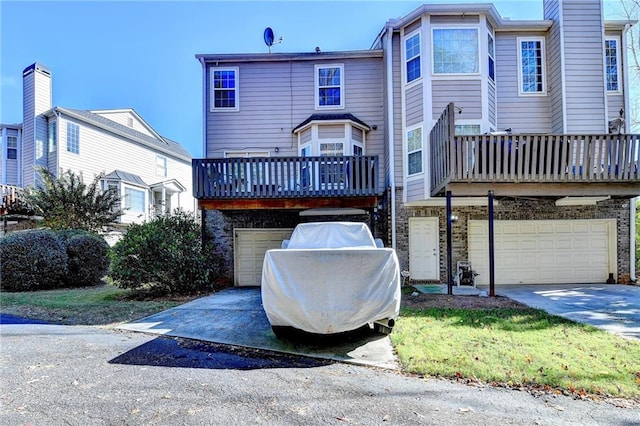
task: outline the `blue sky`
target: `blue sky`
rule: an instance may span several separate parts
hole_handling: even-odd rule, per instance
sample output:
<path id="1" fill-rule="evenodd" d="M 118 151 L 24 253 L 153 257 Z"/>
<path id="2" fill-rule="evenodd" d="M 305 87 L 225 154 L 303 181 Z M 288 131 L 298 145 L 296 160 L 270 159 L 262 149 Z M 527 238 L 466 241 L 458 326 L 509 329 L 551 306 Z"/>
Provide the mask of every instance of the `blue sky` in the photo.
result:
<path id="1" fill-rule="evenodd" d="M 277 38 L 283 35 L 284 43 L 273 46 L 273 52 L 307 52 L 319 45 L 323 51 L 368 49 L 387 20 L 405 15 L 423 3 L 484 3 L 489 1 L 355 1 L 203 1 L 14 1 L 0 0 L 0 123 L 18 123 L 22 121 L 22 70 L 37 61 L 51 69 L 53 79 L 53 105 L 78 109 L 105 109 L 134 108 L 158 133 L 181 143 L 195 158 L 202 157 L 202 69 L 195 57 L 197 53 L 268 53 L 262 37 L 265 27 L 272 27 Z M 493 2 L 501 15 L 513 19 L 542 19 L 542 0 L 499 0 Z"/>

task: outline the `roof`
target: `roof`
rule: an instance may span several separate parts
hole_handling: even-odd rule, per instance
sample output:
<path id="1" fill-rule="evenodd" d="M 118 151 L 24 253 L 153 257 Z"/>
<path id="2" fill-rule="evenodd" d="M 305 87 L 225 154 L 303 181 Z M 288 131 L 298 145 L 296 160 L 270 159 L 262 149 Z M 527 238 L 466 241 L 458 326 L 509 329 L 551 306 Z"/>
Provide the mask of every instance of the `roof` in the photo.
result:
<path id="1" fill-rule="evenodd" d="M 324 121 L 350 121 L 359 125 L 367 131 L 371 130 L 370 126 L 350 113 L 316 113 L 318 114 L 313 114 L 294 128 L 291 133 L 295 133 L 306 126 L 313 122 Z"/>
<path id="2" fill-rule="evenodd" d="M 201 63 L 210 62 L 222 63 L 239 62 L 267 62 L 290 61 L 316 61 L 319 59 L 333 60 L 340 59 L 377 58 L 382 58 L 383 54 L 382 50 L 359 50 L 357 51 L 319 52 L 285 53 L 260 53 L 238 54 L 197 54 L 196 57 Z"/>
<path id="3" fill-rule="evenodd" d="M 114 171 L 102 177 L 102 179 L 111 180 L 118 180 L 129 183 L 134 184 L 139 186 L 148 187 L 141 177 L 135 174 L 119 170 L 114 170 Z"/>
<path id="4" fill-rule="evenodd" d="M 54 110 L 108 130 L 136 140 L 141 143 L 157 150 L 177 157 L 187 161 L 191 161 L 192 157 L 179 143 L 159 135 L 159 138 L 155 138 L 104 117 L 86 110 L 80 110 L 62 107 L 55 107 Z"/>

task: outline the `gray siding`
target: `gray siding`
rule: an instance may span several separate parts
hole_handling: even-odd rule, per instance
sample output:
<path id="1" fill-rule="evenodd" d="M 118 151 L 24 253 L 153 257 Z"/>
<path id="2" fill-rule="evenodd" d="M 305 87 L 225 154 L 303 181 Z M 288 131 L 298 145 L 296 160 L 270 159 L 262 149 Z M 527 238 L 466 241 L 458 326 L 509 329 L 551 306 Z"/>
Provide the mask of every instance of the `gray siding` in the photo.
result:
<path id="1" fill-rule="evenodd" d="M 456 15 L 446 16 L 448 15 L 430 15 L 430 24 L 462 24 L 460 23 L 468 24 L 476 24 L 480 22 L 480 18 L 479 15 L 465 15 L 461 18 L 460 16 Z"/>
<path id="2" fill-rule="evenodd" d="M 423 84 L 422 82 L 414 85 L 405 91 L 406 115 L 406 126 L 411 126 L 419 123 L 423 121 L 424 113 Z"/>
<path id="3" fill-rule="evenodd" d="M 322 125 L 318 126 L 318 137 L 322 139 L 340 138 L 341 139 L 345 137 L 345 129 L 344 125 L 341 124 L 337 125 Z"/>
<path id="4" fill-rule="evenodd" d="M 406 193 L 407 197 L 407 201 L 415 201 L 424 200 L 425 196 L 424 191 L 425 191 L 424 184 L 424 179 L 418 179 L 412 180 L 407 182 Z"/>
<path id="5" fill-rule="evenodd" d="M 496 107 L 497 109 L 496 100 L 496 86 L 490 83 L 488 86 L 488 117 L 489 123 L 493 126 L 497 126 L 498 124 L 496 121 Z"/>
<path id="6" fill-rule="evenodd" d="M 522 36 L 530 36 L 530 34 L 514 33 L 497 33 L 495 41 L 496 45 L 496 73 L 498 105 L 497 110 L 497 121 L 500 128 L 511 128 L 516 133 L 524 133 L 529 132 L 542 133 L 551 131 L 551 119 L 549 109 L 549 100 L 547 96 L 519 96 L 517 37 Z"/>
<path id="7" fill-rule="evenodd" d="M 479 79 L 469 79 L 467 80 L 438 80 L 432 81 L 432 91 L 433 119 L 437 120 L 450 102 L 454 102 L 455 106 L 463 108 L 462 117 L 465 119 L 482 119 L 482 81 Z M 430 128 L 425 131 L 430 131 Z"/>
<path id="8" fill-rule="evenodd" d="M 297 138 L 291 131 L 313 113 L 350 113 L 371 126 L 375 125 L 379 128 L 366 133 L 366 155 L 384 156 L 384 120 L 382 77 L 383 62 L 381 57 L 366 58 L 349 58 L 342 60 L 311 60 L 272 62 L 249 62 L 224 64 L 239 69 L 239 112 L 209 112 L 210 92 L 209 66 L 207 67 L 206 90 L 206 158 L 222 158 L 225 151 L 256 150 L 269 152 L 271 156 L 298 156 Z M 314 76 L 316 64 L 344 64 L 344 96 L 345 108 L 332 110 L 315 110 Z M 380 170 L 381 183 L 385 172 Z M 279 147 L 279 153 L 275 154 L 275 147 Z"/>
<path id="9" fill-rule="evenodd" d="M 563 21 L 565 49 L 566 96 L 567 114 L 567 132 L 572 133 L 597 133 L 606 131 L 604 118 L 608 114 L 605 110 L 605 92 L 603 70 L 603 42 L 601 10 L 600 1 L 579 2 L 581 3 L 565 1 L 562 5 L 563 9 Z"/>
<path id="10" fill-rule="evenodd" d="M 393 102 L 394 118 L 394 166 L 396 186 L 402 186 L 403 178 L 403 143 L 402 100 L 401 91 L 403 90 L 402 83 L 401 70 L 403 66 L 401 59 L 401 44 L 399 35 L 395 34 L 393 40 L 393 76 L 394 98 Z"/>
<path id="11" fill-rule="evenodd" d="M 46 138 L 47 132 L 46 123 L 46 119 L 38 116 L 51 108 L 51 77 L 48 75 L 38 70 L 33 70 L 23 78 L 23 122 L 22 155 L 22 186 L 28 186 L 36 183 L 34 165 L 42 165 L 46 167 Z M 36 159 L 36 145 L 41 144 L 44 156 Z"/>

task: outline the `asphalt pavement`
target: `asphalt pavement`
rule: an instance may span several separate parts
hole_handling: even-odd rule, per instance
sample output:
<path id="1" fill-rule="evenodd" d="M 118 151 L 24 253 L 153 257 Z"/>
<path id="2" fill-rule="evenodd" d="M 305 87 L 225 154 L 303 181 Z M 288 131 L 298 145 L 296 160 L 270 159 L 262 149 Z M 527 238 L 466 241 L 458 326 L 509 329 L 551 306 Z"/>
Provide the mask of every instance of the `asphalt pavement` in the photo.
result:
<path id="1" fill-rule="evenodd" d="M 624 401 L 590 401 L 546 394 L 534 395 L 527 392 L 404 375 L 392 370 L 270 352 L 259 352 L 237 347 L 175 337 L 159 336 L 102 327 L 19 324 L 1 324 L 0 329 L 0 425 L 204 425 L 323 425 L 330 424 L 371 425 L 375 424 L 404 425 L 640 425 L 640 408 L 634 408 Z"/>

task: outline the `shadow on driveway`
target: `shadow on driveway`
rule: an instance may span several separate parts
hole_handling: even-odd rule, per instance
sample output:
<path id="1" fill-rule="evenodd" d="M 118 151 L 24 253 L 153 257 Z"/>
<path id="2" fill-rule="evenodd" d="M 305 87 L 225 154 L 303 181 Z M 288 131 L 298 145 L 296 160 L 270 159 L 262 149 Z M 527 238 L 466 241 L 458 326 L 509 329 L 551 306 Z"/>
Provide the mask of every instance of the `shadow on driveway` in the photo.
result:
<path id="1" fill-rule="evenodd" d="M 498 294 L 526 304 L 532 307 L 579 322 L 590 324 L 607 331 L 626 338 L 640 340 L 640 286 L 604 284 L 584 284 L 580 285 L 523 285 L 501 286 L 495 290 Z"/>
<path id="2" fill-rule="evenodd" d="M 121 329 L 230 345 L 264 350 L 294 355 L 301 355 L 326 360 L 356 363 L 392 369 L 400 369 L 388 337 L 369 330 L 362 330 L 330 338 L 319 336 L 312 338 L 277 338 L 272 331 L 262 305 L 260 287 L 226 289 L 211 295 L 195 300 L 143 319 L 120 325 Z"/>

